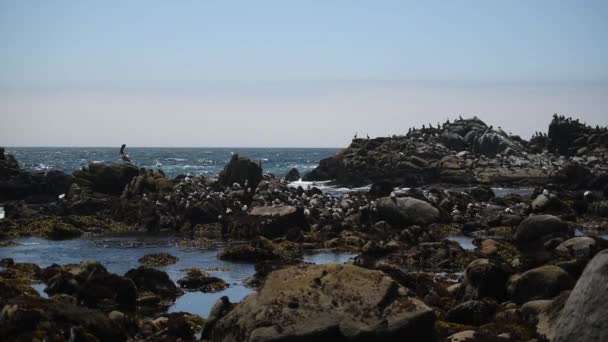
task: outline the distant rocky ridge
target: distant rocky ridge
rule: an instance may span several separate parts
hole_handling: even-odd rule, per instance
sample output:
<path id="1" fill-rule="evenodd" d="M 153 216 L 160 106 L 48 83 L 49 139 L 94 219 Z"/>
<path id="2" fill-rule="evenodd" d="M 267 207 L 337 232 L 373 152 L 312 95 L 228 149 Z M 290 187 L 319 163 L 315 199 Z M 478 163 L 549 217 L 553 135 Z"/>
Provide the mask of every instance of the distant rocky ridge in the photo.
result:
<path id="1" fill-rule="evenodd" d="M 350 145 L 335 156 L 321 160 L 319 166 L 304 176 L 305 180 L 315 181 L 324 180 L 333 180 L 337 183 L 349 186 L 358 186 L 377 183 L 386 183 L 396 186 L 416 186 L 435 183 L 470 184 L 518 184 L 535 185 L 547 183 L 570 163 L 576 163 L 589 170 L 588 177 L 598 177 L 607 171 L 608 145 L 608 129 L 599 127 L 593 128 L 573 119 L 555 115 L 546 134 L 538 133 L 529 141 L 507 133 L 502 128 L 488 125 L 478 118 L 460 119 L 453 122 L 447 121 L 441 125 L 411 129 L 404 135 L 366 139 L 354 139 Z"/>

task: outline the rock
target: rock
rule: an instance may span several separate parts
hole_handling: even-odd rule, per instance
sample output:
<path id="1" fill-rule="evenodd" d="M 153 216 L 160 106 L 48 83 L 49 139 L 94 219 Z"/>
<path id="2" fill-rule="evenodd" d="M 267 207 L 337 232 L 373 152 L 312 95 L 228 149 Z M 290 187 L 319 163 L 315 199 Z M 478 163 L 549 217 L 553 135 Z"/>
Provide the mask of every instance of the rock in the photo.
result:
<path id="1" fill-rule="evenodd" d="M 379 217 L 393 225 L 411 225 L 415 224 L 420 225 L 427 225 L 433 223 L 438 222 L 440 218 L 440 211 L 427 202 L 409 197 L 403 197 L 397 198 L 385 197 L 377 200 L 376 205 Z"/>
<path id="2" fill-rule="evenodd" d="M 604 250 L 596 255 L 588 264 L 569 296 L 562 310 L 556 325 L 554 342 L 579 341 L 599 342 L 608 340 L 608 320 L 605 319 L 608 315 L 608 293 L 606 290 L 606 284 L 608 284 L 608 250 Z"/>
<path id="3" fill-rule="evenodd" d="M 63 222 L 56 221 L 45 234 L 48 239 L 55 240 L 63 240 L 76 238 L 81 236 L 82 232 L 71 225 Z"/>
<path id="4" fill-rule="evenodd" d="M 254 190 L 263 178 L 261 165 L 257 164 L 246 158 L 239 158 L 238 154 L 234 154 L 231 159 L 219 176 L 219 182 L 225 186 L 231 186 L 235 183 L 237 183 L 244 187 L 250 187 Z"/>
<path id="5" fill-rule="evenodd" d="M 445 319 L 449 321 L 461 324 L 478 326 L 491 321 L 497 307 L 497 303 L 490 301 L 484 301 L 472 300 L 460 304 L 447 311 Z"/>
<path id="6" fill-rule="evenodd" d="M 218 254 L 218 258 L 222 260 L 258 262 L 269 260 L 288 259 L 293 257 L 297 257 L 301 254 L 301 250 L 297 248 L 297 244 L 291 243 L 287 241 L 283 243 L 284 246 L 279 245 L 261 236 L 259 236 L 248 244 L 245 244 L 227 248 L 223 250 Z"/>
<path id="7" fill-rule="evenodd" d="M 553 266 L 541 266 L 527 271 L 522 274 L 515 275 L 510 278 L 507 288 L 508 293 L 511 299 L 517 303 L 523 303 L 531 300 L 544 299 L 549 299 L 557 295 L 562 291 L 570 289 L 574 285 L 574 281 L 566 271 L 559 267 Z"/>
<path id="8" fill-rule="evenodd" d="M 42 341 L 61 340 L 86 341 L 96 340 L 103 341 L 126 341 L 130 334 L 127 330 L 109 319 L 106 315 L 99 311 L 73 305 L 40 298 L 24 297 L 17 297 L 4 307 L 0 315 L 0 339 L 4 341 L 27 341 L 38 340 Z"/>
<path id="9" fill-rule="evenodd" d="M 135 166 L 131 164 L 112 164 L 108 165 L 100 163 L 91 163 L 85 168 L 74 172 L 75 183 L 82 187 L 90 188 L 92 191 L 105 194 L 116 195 L 120 195 L 123 191 L 126 185 L 130 183 L 132 179 L 139 174 L 139 169 Z"/>
<path id="10" fill-rule="evenodd" d="M 183 293 L 173 282 L 165 272 L 143 266 L 137 267 L 139 268 L 129 270 L 125 275 L 125 277 L 132 279 L 137 287 L 138 291 L 149 291 L 163 298 L 171 298 L 173 299 L 179 296 Z"/>
<path id="11" fill-rule="evenodd" d="M 291 182 L 298 181 L 301 177 L 299 172 L 296 168 L 292 168 L 285 176 L 285 180 Z"/>
<path id="12" fill-rule="evenodd" d="M 376 198 L 389 196 L 393 190 L 393 185 L 389 182 L 377 182 L 373 184 L 372 185 L 368 193 L 372 196 Z"/>
<path id="13" fill-rule="evenodd" d="M 247 297 L 217 322 L 210 335 L 212 341 L 290 341 L 301 340 L 380 340 L 384 341 L 413 340 L 433 340 L 435 332 L 434 328 L 435 316 L 432 309 L 416 298 L 407 296 L 407 290 L 379 271 L 373 271 L 350 265 L 300 265 L 279 270 L 270 274 L 260 291 Z"/>
<path id="14" fill-rule="evenodd" d="M 239 222 L 235 228 L 231 230 L 231 236 L 246 228 L 250 235 L 261 235 L 268 238 L 282 237 L 289 234 L 294 234 L 298 231 L 308 230 L 309 226 L 302 207 L 298 207 L 283 205 L 278 206 L 261 206 L 253 208 L 243 222 Z"/>
<path id="15" fill-rule="evenodd" d="M 208 316 L 206 323 L 201 334 L 201 339 L 205 340 L 209 339 L 217 321 L 228 313 L 235 306 L 232 304 L 227 296 L 223 296 L 219 299 L 218 299 L 211 309 Z"/>
<path id="16" fill-rule="evenodd" d="M 589 237 L 583 236 L 572 238 L 563 242 L 555 248 L 554 252 L 562 257 L 579 259 L 584 260 L 588 260 L 594 255 L 596 247 L 596 243 L 595 239 Z"/>
<path id="17" fill-rule="evenodd" d="M 447 147 L 458 152 L 463 150 L 465 149 L 467 144 L 463 137 L 455 133 L 448 132 L 444 132 L 440 137 L 443 144 Z"/>
<path id="18" fill-rule="evenodd" d="M 177 281 L 181 288 L 193 291 L 210 292 L 218 292 L 225 289 L 230 286 L 221 279 L 217 277 L 212 276 L 198 269 L 187 269 L 187 276 Z"/>
<path id="19" fill-rule="evenodd" d="M 478 300 L 488 297 L 500 300 L 504 299 L 506 292 L 506 284 L 510 276 L 504 268 L 487 259 L 477 259 L 469 264 L 465 270 L 464 279 L 462 283 L 463 295 L 464 299 L 473 299 Z"/>
<path id="20" fill-rule="evenodd" d="M 344 166 L 340 159 L 336 157 L 329 157 L 324 159 L 320 160 L 318 167 L 304 175 L 303 180 L 308 181 L 319 181 L 330 180 L 338 178 L 343 172 Z"/>
<path id="21" fill-rule="evenodd" d="M 515 233 L 514 238 L 515 243 L 518 248 L 523 251 L 538 251 L 543 249 L 544 243 L 553 238 L 558 237 L 564 237 L 568 238 L 573 236 L 574 232 L 569 228 L 567 224 L 557 217 L 552 215 L 537 215 L 535 216 L 530 216 L 520 223 Z"/>
<path id="22" fill-rule="evenodd" d="M 156 253 L 154 254 L 149 254 L 145 255 L 138 260 L 139 263 L 145 266 L 164 266 L 174 264 L 180 259 L 167 253 Z"/>
<path id="23" fill-rule="evenodd" d="M 109 273 L 102 265 L 95 261 L 84 261 L 77 265 L 67 265 L 63 267 L 55 266 L 51 266 L 45 269 L 41 273 L 41 277 L 47 284 L 45 292 L 51 296 L 58 295 L 68 295 L 76 297 L 79 303 L 90 308 L 98 308 L 106 311 L 110 311 L 117 308 L 124 310 L 134 310 L 137 296 L 137 290 L 132 280 L 124 277 Z"/>

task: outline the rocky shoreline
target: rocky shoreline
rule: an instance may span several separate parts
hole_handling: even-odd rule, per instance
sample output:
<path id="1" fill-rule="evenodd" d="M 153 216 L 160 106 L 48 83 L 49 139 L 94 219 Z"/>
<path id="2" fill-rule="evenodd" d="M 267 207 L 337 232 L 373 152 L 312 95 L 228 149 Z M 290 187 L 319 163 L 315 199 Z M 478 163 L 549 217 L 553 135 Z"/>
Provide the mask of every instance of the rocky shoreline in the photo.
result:
<path id="1" fill-rule="evenodd" d="M 344 186 L 372 185 L 370 190 L 332 196 L 314 187 L 292 187 L 288 182 L 300 179 L 297 169 L 280 178 L 264 174 L 258 163 L 235 154 L 218 178 L 181 175 L 170 179 L 160 170 L 139 169 L 132 164 L 92 164 L 70 175 L 59 171 L 31 172 L 21 169 L 13 156 L 0 152 L 0 203 L 6 216 L 0 220 L 0 248 L 10 250 L 13 240 L 27 235 L 51 239 L 69 239 L 123 232 L 178 233 L 184 245 L 204 247 L 223 241 L 245 241 L 222 250 L 219 259 L 255 263 L 255 275 L 246 283 L 258 291 L 236 304 L 225 296 L 217 302 L 206 319 L 190 313 L 166 313 L 167 307 L 186 291 L 219 292 L 230 285 L 200 269 L 191 269 L 177 284 L 154 266 L 175 263 L 177 258 L 166 253 L 143 256 L 140 266 L 119 276 L 95 261 L 44 267 L 7 258 L 0 260 L 0 340 L 100 341 L 172 341 L 202 339 L 214 341 L 293 341 L 322 340 L 357 341 L 608 341 L 606 280 L 608 216 L 608 130 L 555 115 L 546 133 L 537 133 L 529 142 L 472 118 L 411 130 L 403 136 L 353 140 L 351 145 L 303 177 L 311 181 L 329 180 Z M 320 250 L 348 251 L 358 254 L 351 265 L 313 265 L 303 262 L 303 253 Z M 497 196 L 489 186 L 533 187 L 531 196 L 516 195 Z M 469 251 L 449 237 L 463 235 L 472 238 L 475 248 Z M 44 282 L 45 299 L 31 285 Z"/>

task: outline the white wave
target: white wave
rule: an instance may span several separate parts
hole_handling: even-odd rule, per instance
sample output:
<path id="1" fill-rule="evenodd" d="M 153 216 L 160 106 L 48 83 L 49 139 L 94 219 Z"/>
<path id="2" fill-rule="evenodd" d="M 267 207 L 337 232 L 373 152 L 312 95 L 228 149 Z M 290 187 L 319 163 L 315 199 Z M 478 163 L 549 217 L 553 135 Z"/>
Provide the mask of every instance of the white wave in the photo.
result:
<path id="1" fill-rule="evenodd" d="M 296 188 L 300 186 L 304 189 L 315 187 L 324 192 L 336 197 L 340 197 L 347 193 L 356 192 L 367 192 L 371 189 L 371 185 L 360 187 L 351 188 L 343 187 L 338 187 L 333 185 L 329 185 L 332 181 L 303 181 L 302 179 L 292 182 L 288 184 L 289 187 Z"/>
<path id="2" fill-rule="evenodd" d="M 172 161 L 176 161 L 180 162 L 182 161 L 186 161 L 189 159 L 181 158 L 175 158 L 171 157 L 169 158 L 165 158 L 165 160 Z"/>

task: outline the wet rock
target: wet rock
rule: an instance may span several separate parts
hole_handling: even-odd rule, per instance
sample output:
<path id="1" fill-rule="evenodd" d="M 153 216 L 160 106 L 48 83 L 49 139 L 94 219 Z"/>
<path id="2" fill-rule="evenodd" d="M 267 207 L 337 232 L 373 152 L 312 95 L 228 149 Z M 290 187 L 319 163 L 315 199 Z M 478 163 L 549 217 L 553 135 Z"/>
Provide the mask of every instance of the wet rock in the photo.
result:
<path id="1" fill-rule="evenodd" d="M 449 310 L 446 314 L 445 320 L 461 324 L 478 326 L 491 321 L 497 307 L 497 303 L 490 301 L 471 300 L 460 304 Z"/>
<path id="2" fill-rule="evenodd" d="M 301 177 L 299 172 L 296 168 L 292 168 L 285 176 L 285 180 L 291 182 L 298 181 Z"/>
<path id="3" fill-rule="evenodd" d="M 219 182 L 225 186 L 231 186 L 235 183 L 255 189 L 263 178 L 262 173 L 262 169 L 260 165 L 253 162 L 247 158 L 239 158 L 238 154 L 234 154 L 229 162 L 219 176 Z"/>
<path id="4" fill-rule="evenodd" d="M 149 254 L 145 255 L 138 260 L 139 263 L 145 266 L 164 266 L 174 264 L 180 259 L 167 253 L 156 253 L 154 254 Z"/>
<path id="5" fill-rule="evenodd" d="M 487 259 L 477 259 L 468 265 L 465 271 L 464 279 L 462 283 L 463 295 L 465 299 L 474 299 L 478 300 L 488 297 L 494 298 L 500 300 L 504 299 L 506 292 L 506 285 L 509 278 L 509 275 L 506 269 Z"/>
<path id="6" fill-rule="evenodd" d="M 573 341 L 604 341 L 608 340 L 608 322 L 605 318 L 608 314 L 607 310 L 608 306 L 608 294 L 606 291 L 606 285 L 608 282 L 608 251 L 604 250 L 596 255 L 589 263 L 567 300 L 556 324 L 554 341 L 558 342 Z"/>
<path id="7" fill-rule="evenodd" d="M 559 267 L 553 266 L 542 266 L 522 273 L 512 276 L 509 281 L 507 289 L 509 295 L 512 300 L 518 303 L 523 303 L 531 300 L 542 299 L 549 299 L 557 295 L 562 291 L 571 289 L 574 284 L 573 280 L 568 273 Z"/>
<path id="8" fill-rule="evenodd" d="M 134 310 L 137 296 L 137 291 L 134 283 L 130 279 L 109 273 L 102 265 L 94 261 L 84 261 L 77 265 L 67 265 L 63 267 L 52 266 L 42 271 L 41 276 L 47 284 L 45 292 L 51 296 L 58 295 L 67 295 L 74 296 L 81 304 L 91 308 L 98 308 L 106 311 L 110 311 L 116 308 L 124 310 Z"/>
<path id="9" fill-rule="evenodd" d="M 429 340 L 433 338 L 435 316 L 432 309 L 419 300 L 406 295 L 407 291 L 381 272 L 368 270 L 350 265 L 307 265 L 290 267 L 271 273 L 260 291 L 246 298 L 227 314 L 217 321 L 210 335 L 212 341 L 277 340 L 301 340 L 320 339 L 357 340 L 361 339 L 372 340 L 394 341 L 406 339 L 421 340 Z"/>
<path id="10" fill-rule="evenodd" d="M 218 258 L 223 260 L 240 261 L 251 261 L 256 262 L 268 260 L 288 259 L 300 256 L 302 252 L 298 245 L 288 241 L 278 244 L 274 243 L 270 240 L 260 236 L 248 244 L 245 244 L 226 248 L 218 254 Z"/>
<path id="11" fill-rule="evenodd" d="M 568 238 L 573 236 L 574 234 L 573 230 L 569 228 L 567 224 L 557 217 L 550 215 L 538 215 L 534 216 L 530 216 L 520 223 L 514 235 L 514 240 L 517 247 L 523 251 L 530 251 L 532 252 L 542 250 L 544 243 L 553 238 L 560 237 L 564 237 Z"/>
<path id="12" fill-rule="evenodd" d="M 200 270 L 192 268 L 187 270 L 187 276 L 177 281 L 181 288 L 186 289 L 191 291 L 212 292 L 218 292 L 225 289 L 230 286 L 221 279 L 217 277 L 212 276 L 207 273 Z"/>
<path id="13" fill-rule="evenodd" d="M 397 198 L 385 197 L 377 200 L 376 205 L 379 217 L 393 225 L 411 225 L 415 224 L 422 225 L 438 222 L 440 218 L 440 211 L 427 202 L 409 197 L 403 197 Z"/>
<path id="14" fill-rule="evenodd" d="M 93 340 L 108 341 L 126 341 L 129 336 L 127 329 L 123 329 L 112 321 L 104 314 L 99 311 L 40 298 L 31 298 L 19 297 L 14 299 L 5 306 L 0 314 L 0 340 L 7 341 L 58 340 L 67 340 L 66 335 L 76 341 L 89 341 Z"/>
<path id="15" fill-rule="evenodd" d="M 129 270 L 125 275 L 125 277 L 130 278 L 134 282 L 137 287 L 138 291 L 147 291 L 160 296 L 162 298 L 175 298 L 179 296 L 183 293 L 173 282 L 165 272 L 143 266 L 137 267 L 139 268 Z"/>

